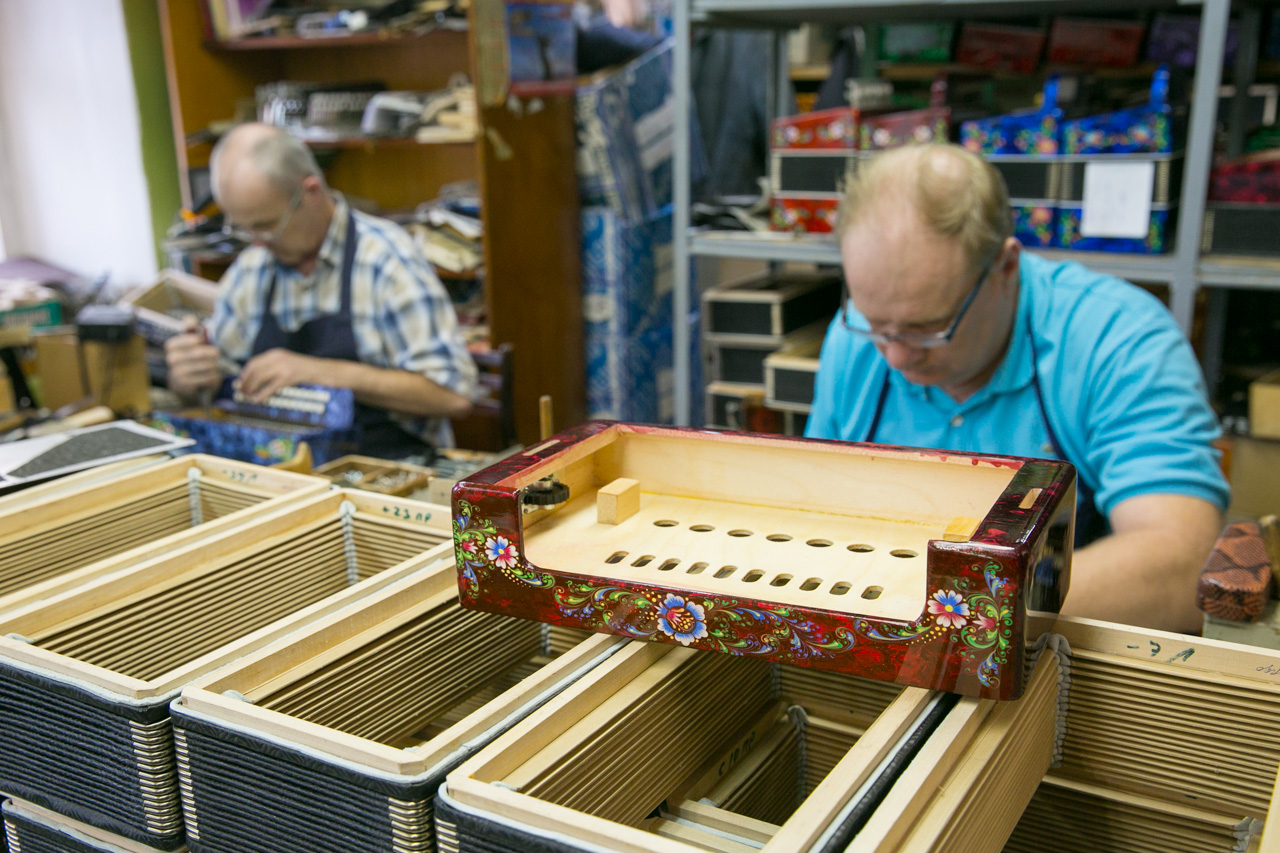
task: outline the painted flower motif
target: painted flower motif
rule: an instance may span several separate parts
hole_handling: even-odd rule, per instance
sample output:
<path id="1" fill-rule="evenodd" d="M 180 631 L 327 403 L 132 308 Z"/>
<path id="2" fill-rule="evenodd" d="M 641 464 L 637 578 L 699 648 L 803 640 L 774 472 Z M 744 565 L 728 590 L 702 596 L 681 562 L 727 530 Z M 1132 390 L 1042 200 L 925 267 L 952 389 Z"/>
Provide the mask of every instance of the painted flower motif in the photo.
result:
<path id="1" fill-rule="evenodd" d="M 959 628 L 964 626 L 967 621 L 965 617 L 970 613 L 969 607 L 958 592 L 944 590 L 940 590 L 935 592 L 928 604 L 928 612 L 936 617 L 936 621 L 939 626 L 945 628 Z"/>
<path id="2" fill-rule="evenodd" d="M 704 607 L 679 596 L 668 594 L 659 606 L 658 628 L 665 634 L 686 646 L 695 640 L 708 637 Z"/>
<path id="3" fill-rule="evenodd" d="M 500 568 L 507 569 L 514 567 L 519 556 L 516 547 L 504 537 L 497 536 L 486 541 L 485 555 L 488 560 Z"/>
<path id="4" fill-rule="evenodd" d="M 977 617 L 976 624 L 981 631 L 988 632 L 994 631 L 996 627 L 996 623 L 995 619 L 987 615 L 982 615 Z"/>
<path id="5" fill-rule="evenodd" d="M 473 539 L 467 539 L 462 541 L 461 546 L 462 550 L 470 555 L 474 555 L 477 553 L 479 546 Z"/>

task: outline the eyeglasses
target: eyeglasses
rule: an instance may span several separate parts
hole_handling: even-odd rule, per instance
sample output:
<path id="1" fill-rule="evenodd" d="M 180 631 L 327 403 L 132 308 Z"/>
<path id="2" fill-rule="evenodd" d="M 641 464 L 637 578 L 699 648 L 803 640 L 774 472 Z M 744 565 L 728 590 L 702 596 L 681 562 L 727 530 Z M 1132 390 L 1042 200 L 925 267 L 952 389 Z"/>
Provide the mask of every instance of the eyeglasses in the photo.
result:
<path id="1" fill-rule="evenodd" d="M 253 228 L 231 224 L 223 225 L 222 232 L 227 235 L 248 243 L 261 242 L 267 244 L 273 244 L 278 241 L 290 222 L 292 216 L 301 204 L 304 188 L 300 186 L 295 192 L 284 214 L 273 228 Z"/>
<path id="2" fill-rule="evenodd" d="M 846 329 L 855 334 L 868 338 L 877 345 L 897 343 L 908 347 L 926 349 L 942 347 L 950 343 L 954 337 L 964 317 L 994 265 L 997 256 L 987 262 L 950 323 L 944 330 L 935 332 L 884 333 L 876 332 L 868 328 L 853 325 L 850 321 L 850 313 L 852 300 L 846 297 L 840 313 L 841 322 Z"/>

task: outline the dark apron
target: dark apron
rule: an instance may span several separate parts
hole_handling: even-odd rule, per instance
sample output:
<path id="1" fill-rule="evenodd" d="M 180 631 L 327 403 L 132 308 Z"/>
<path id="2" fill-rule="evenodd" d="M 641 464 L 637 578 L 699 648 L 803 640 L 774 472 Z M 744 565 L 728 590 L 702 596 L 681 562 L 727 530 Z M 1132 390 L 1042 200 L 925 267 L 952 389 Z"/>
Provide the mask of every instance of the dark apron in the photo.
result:
<path id="1" fill-rule="evenodd" d="M 1077 484 L 1078 496 L 1074 544 L 1074 548 L 1080 548 L 1110 534 L 1110 526 L 1104 514 L 1100 512 L 1094 499 L 1095 491 L 1085 480 L 1077 465 Z M 1041 418 L 1054 454 L 1057 459 L 1070 462 L 1058 439 L 1048 416 L 1038 372 L 1038 361 L 1033 338 L 1028 328 L 1028 335 L 1031 347 L 1033 373 L 1032 382 Z M 885 373 L 866 441 L 874 443 L 889 390 L 891 367 Z"/>
<path id="2" fill-rule="evenodd" d="M 274 271 L 267 293 L 261 327 L 253 345 L 251 357 L 275 348 L 282 348 L 307 356 L 356 362 L 360 361 L 356 344 L 351 310 L 352 276 L 356 251 L 356 233 L 354 212 L 349 212 L 340 278 L 340 306 L 337 314 L 318 317 L 304 324 L 295 332 L 286 332 L 279 324 L 273 312 L 277 281 Z M 379 458 L 396 459 L 412 456 L 434 457 L 434 450 L 430 444 L 404 430 L 385 410 L 357 403 L 354 419 L 359 438 L 358 450 L 360 454 Z"/>

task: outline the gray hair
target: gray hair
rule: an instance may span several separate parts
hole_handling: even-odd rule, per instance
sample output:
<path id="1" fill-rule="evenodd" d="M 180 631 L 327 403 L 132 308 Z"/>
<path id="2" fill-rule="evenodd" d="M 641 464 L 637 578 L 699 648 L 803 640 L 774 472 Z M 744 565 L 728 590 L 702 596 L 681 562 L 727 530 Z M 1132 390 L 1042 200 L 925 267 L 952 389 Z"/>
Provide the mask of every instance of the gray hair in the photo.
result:
<path id="1" fill-rule="evenodd" d="M 233 147 L 240 156 L 245 156 L 258 172 L 288 195 L 295 193 L 307 177 L 315 176 L 324 184 L 324 177 L 311 151 L 304 142 L 284 129 L 262 125 L 242 125 L 221 138 L 213 149 L 210 160 L 210 181 L 216 199 L 220 192 L 219 170 L 222 158 L 229 147 Z M 254 136 L 244 142 L 239 142 L 239 135 L 250 132 Z"/>
<path id="2" fill-rule="evenodd" d="M 893 199 L 904 200 L 935 234 L 957 241 L 965 253 L 973 272 L 977 272 L 980 265 L 998 253 L 1005 240 L 1013 234 L 1013 222 L 1005 183 L 998 171 L 981 157 L 956 145 L 930 144 L 904 147 L 881 154 L 860 168 L 846 186 L 837 231 L 841 235 L 863 219 L 874 205 Z"/>

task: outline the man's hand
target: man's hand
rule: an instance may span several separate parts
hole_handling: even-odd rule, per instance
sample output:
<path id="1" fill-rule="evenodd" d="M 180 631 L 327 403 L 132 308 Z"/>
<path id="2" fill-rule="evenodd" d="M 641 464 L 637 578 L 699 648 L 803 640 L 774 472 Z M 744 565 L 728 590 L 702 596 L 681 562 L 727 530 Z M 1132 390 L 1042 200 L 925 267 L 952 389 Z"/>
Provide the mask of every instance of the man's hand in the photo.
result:
<path id="1" fill-rule="evenodd" d="M 188 398 L 193 397 L 201 391 L 217 389 L 222 378 L 218 363 L 220 350 L 209 342 L 197 318 L 189 317 L 185 321 L 184 332 L 169 339 L 165 344 L 165 355 L 169 376 L 168 380 L 170 389 L 180 396 Z"/>
<path id="2" fill-rule="evenodd" d="M 255 403 L 262 404 L 283 388 L 301 384 L 335 384 L 325 381 L 320 359 L 296 353 L 282 348 L 273 348 L 253 357 L 246 364 L 240 374 L 238 382 L 238 390 Z"/>

